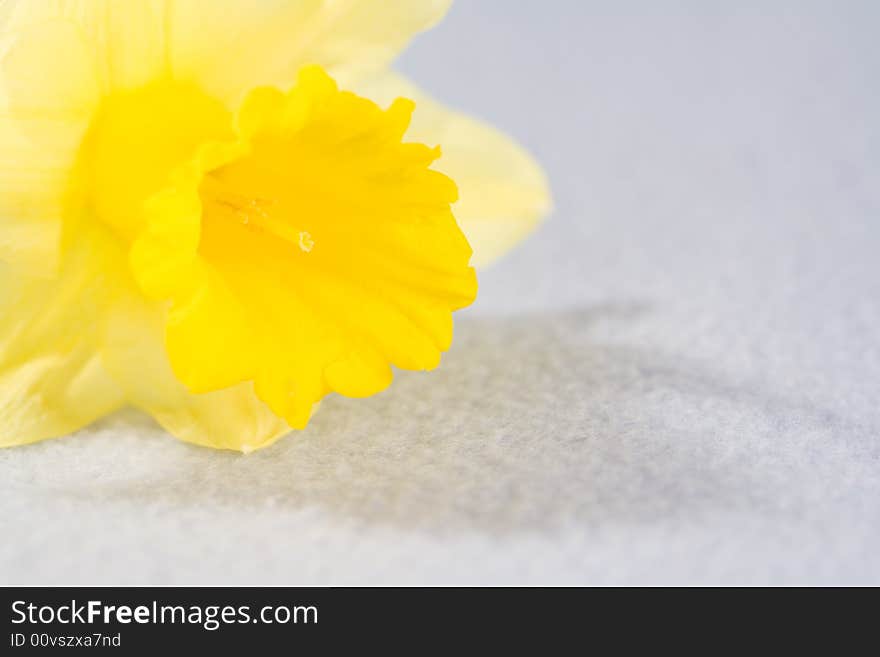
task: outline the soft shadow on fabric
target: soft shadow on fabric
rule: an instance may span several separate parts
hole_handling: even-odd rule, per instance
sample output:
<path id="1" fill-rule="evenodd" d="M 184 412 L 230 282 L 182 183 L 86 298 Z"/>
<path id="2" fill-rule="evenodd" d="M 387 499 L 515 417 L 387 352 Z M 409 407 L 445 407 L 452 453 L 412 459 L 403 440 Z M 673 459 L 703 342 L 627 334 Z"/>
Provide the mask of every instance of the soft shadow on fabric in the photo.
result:
<path id="1" fill-rule="evenodd" d="M 94 458 L 101 458 L 100 442 L 117 440 L 113 433 L 126 433 L 131 453 L 146 449 L 154 467 L 88 480 L 43 482 L 47 488 L 100 504 L 139 498 L 172 509 L 196 504 L 207 509 L 310 510 L 337 514 L 360 524 L 443 534 L 468 530 L 481 533 L 544 532 L 573 524 L 589 530 L 599 519 L 643 523 L 658 515 L 716 513 L 719 500 L 734 499 L 752 477 L 748 462 L 710 460 L 709 449 L 719 417 L 759 416 L 768 401 L 759 391 L 727 385 L 720 378 L 666 356 L 634 347 L 596 342 L 593 329 L 600 323 L 632 323 L 651 310 L 635 305 L 610 305 L 589 310 L 539 316 L 498 319 L 466 318 L 457 324 L 456 343 L 439 370 L 430 374 L 400 373 L 389 391 L 367 400 L 327 399 L 307 430 L 292 434 L 273 446 L 247 457 L 179 444 L 142 418 L 129 413 L 108 419 L 97 433 L 66 438 L 46 448 L 73 450 L 77 441 L 86 441 Z M 804 416 L 812 412 L 775 399 L 772 407 Z M 679 500 L 680 508 L 667 509 L 668 500 Z M 116 466 L 97 463 L 94 469 Z"/>

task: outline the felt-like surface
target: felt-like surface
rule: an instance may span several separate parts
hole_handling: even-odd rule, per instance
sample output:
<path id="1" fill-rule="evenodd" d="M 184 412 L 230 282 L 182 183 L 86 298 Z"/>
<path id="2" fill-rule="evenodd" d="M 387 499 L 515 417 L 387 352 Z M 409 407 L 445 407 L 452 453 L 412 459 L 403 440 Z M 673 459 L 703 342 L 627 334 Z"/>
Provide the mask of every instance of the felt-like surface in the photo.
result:
<path id="1" fill-rule="evenodd" d="M 368 400 L 328 399 L 308 430 L 246 457 L 178 444 L 141 415 L 125 412 L 70 437 L 0 453 L 0 583 L 239 583 L 272 584 L 693 583 L 880 584 L 880 111 L 878 13 L 875 3 L 604 3 L 479 1 L 459 3 L 443 26 L 418 41 L 400 65 L 439 97 L 487 118 L 522 138 L 548 168 L 558 207 L 554 216 L 535 238 L 482 277 L 481 299 L 457 322 L 455 345 L 437 373 L 399 375 L 389 392 Z"/>

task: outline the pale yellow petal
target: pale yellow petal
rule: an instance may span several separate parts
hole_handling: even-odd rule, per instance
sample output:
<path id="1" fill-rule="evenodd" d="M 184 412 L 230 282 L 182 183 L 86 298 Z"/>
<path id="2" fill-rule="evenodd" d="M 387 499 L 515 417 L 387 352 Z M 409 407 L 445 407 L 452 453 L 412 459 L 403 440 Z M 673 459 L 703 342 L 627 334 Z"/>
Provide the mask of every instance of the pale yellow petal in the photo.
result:
<path id="1" fill-rule="evenodd" d="M 207 394 L 194 394 L 188 391 L 172 372 L 164 345 L 164 311 L 161 305 L 147 302 L 133 295 L 116 303 L 109 321 L 104 354 L 107 366 L 124 388 L 130 403 L 149 413 L 171 434 L 184 441 L 205 446 L 248 452 L 269 445 L 290 431 L 286 423 L 274 415 L 265 404 L 256 397 L 251 383 L 241 384 Z"/>
<path id="2" fill-rule="evenodd" d="M 97 71 L 104 90 L 136 89 L 170 72 L 167 56 L 167 26 L 169 1 L 161 0 L 64 0 L 64 13 L 85 30 L 87 40 L 94 45 Z M 201 2 L 204 9 L 212 4 Z"/>
<path id="3" fill-rule="evenodd" d="M 0 260 L 41 275 L 52 274 L 58 265 L 62 221 L 81 187 L 75 168 L 78 151 L 92 112 L 98 101 L 97 85 L 92 73 L 91 57 L 73 24 L 54 20 L 0 35 Z"/>
<path id="4" fill-rule="evenodd" d="M 321 64 L 344 86 L 363 75 L 383 68 L 397 55 L 415 34 L 432 26 L 445 14 L 451 0 L 263 0 L 213 0 L 209 3 L 199 0 L 177 0 L 171 4 L 169 53 L 175 77 L 196 80 L 206 89 L 232 103 L 241 99 L 246 91 L 256 85 L 271 84 L 287 88 L 294 82 L 298 69 L 307 64 Z"/>
<path id="5" fill-rule="evenodd" d="M 148 83 L 169 72 L 166 39 L 170 2 L 163 0 L 18 0 L 8 3 L 5 16 L 1 16 L 4 30 L 11 34 L 48 22 L 63 21 L 75 28 L 92 55 L 91 68 L 103 92 L 133 89 Z M 56 74 L 60 74 L 66 52 L 60 45 L 45 49 L 46 65 L 55 67 Z M 204 12 L 210 3 L 200 2 Z"/>
<path id="6" fill-rule="evenodd" d="M 406 140 L 441 146 L 443 154 L 434 167 L 450 176 L 458 184 L 460 199 L 454 206 L 455 215 L 474 251 L 472 265 L 483 268 L 508 251 L 534 231 L 550 211 L 552 204 L 548 183 L 542 169 L 525 150 L 511 138 L 485 123 L 443 107 L 404 78 L 393 73 L 386 73 L 360 86 L 359 91 L 385 105 L 402 96 L 416 100 L 416 110 Z"/>
<path id="7" fill-rule="evenodd" d="M 54 279 L 29 277 L 0 263 L 0 446 L 11 446 L 64 435 L 76 430 L 118 407 L 123 401 L 121 392 L 104 368 L 100 353 L 102 326 L 102 309 L 108 300 L 108 292 L 102 283 L 105 273 L 83 242 L 71 246 L 59 276 Z"/>

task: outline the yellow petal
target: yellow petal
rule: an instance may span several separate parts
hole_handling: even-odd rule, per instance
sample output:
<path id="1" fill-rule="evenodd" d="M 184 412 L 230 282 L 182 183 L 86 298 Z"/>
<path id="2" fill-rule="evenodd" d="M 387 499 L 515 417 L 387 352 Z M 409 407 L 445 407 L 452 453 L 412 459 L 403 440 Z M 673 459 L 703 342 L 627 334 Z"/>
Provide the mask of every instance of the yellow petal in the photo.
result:
<path id="1" fill-rule="evenodd" d="M 51 275 L 58 266 L 62 222 L 74 196 L 81 191 L 81 180 L 74 169 L 78 151 L 98 96 L 90 54 L 73 24 L 55 20 L 4 33 L 0 39 L 0 259 L 35 274 Z"/>
<path id="2" fill-rule="evenodd" d="M 200 146 L 207 140 L 232 138 L 232 116 L 219 101 L 208 96 L 196 86 L 182 83 L 159 82 L 134 91 L 115 94 L 106 98 L 92 124 L 88 139 L 82 151 L 90 172 L 88 201 L 97 219 L 108 225 L 125 241 L 129 241 L 141 231 L 144 205 L 147 199 L 170 183 L 170 174 L 200 151 Z"/>
<path id="3" fill-rule="evenodd" d="M 307 64 L 320 64 L 344 84 L 367 73 L 381 69 L 395 57 L 415 34 L 432 26 L 445 14 L 452 0 L 388 0 L 378 3 L 373 0 L 211 0 L 177 0 L 171 3 L 169 49 L 174 75 L 181 80 L 196 80 L 208 91 L 236 105 L 248 89 L 258 85 L 279 85 L 286 88 L 292 83 L 299 68 Z"/>
<path id="4" fill-rule="evenodd" d="M 98 259 L 93 258 L 85 241 L 71 246 L 58 277 L 54 279 L 36 278 L 23 275 L 7 265 L 0 265 L 0 446 L 9 446 L 60 436 L 76 430 L 118 407 L 123 401 L 121 392 L 104 367 L 100 354 L 103 308 L 109 299 L 103 280 L 107 273 Z"/>
<path id="5" fill-rule="evenodd" d="M 472 264 L 477 267 L 484 267 L 508 251 L 530 234 L 546 216 L 552 207 L 551 195 L 545 175 L 533 158 L 511 138 L 485 123 L 443 107 L 404 78 L 393 73 L 386 73 L 360 85 L 359 91 L 383 104 L 401 96 L 414 99 L 418 105 L 408 135 L 412 140 L 443 146 L 443 156 L 435 167 L 456 181 L 459 189 L 459 200 L 454 207 L 456 217 L 474 252 Z"/>
<path id="6" fill-rule="evenodd" d="M 250 382 L 205 394 L 193 394 L 182 385 L 172 372 L 163 343 L 164 308 L 133 295 L 117 302 L 109 318 L 104 354 L 108 368 L 123 387 L 130 403 L 149 413 L 170 433 L 181 440 L 200 445 L 248 452 L 268 445 L 289 432 L 290 428 L 256 397 Z"/>

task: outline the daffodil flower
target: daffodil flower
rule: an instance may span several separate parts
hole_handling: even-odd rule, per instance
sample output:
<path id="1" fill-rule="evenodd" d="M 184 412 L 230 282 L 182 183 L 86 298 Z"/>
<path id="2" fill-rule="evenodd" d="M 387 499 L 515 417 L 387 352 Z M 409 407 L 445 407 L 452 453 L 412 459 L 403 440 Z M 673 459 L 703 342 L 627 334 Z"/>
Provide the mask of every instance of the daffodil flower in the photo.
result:
<path id="1" fill-rule="evenodd" d="M 548 193 L 541 171 L 517 145 L 488 126 L 441 107 L 386 68 L 412 36 L 442 18 L 447 0 L 22 0 L 0 3 L 0 443 L 7 446 L 65 435 L 126 404 L 145 410 L 177 438 L 212 447 L 251 451 L 306 425 L 317 403 L 330 392 L 361 398 L 388 387 L 394 367 L 412 370 L 434 369 L 452 340 L 452 312 L 474 301 L 477 287 L 473 266 L 488 263 L 528 233 L 548 209 Z"/>

